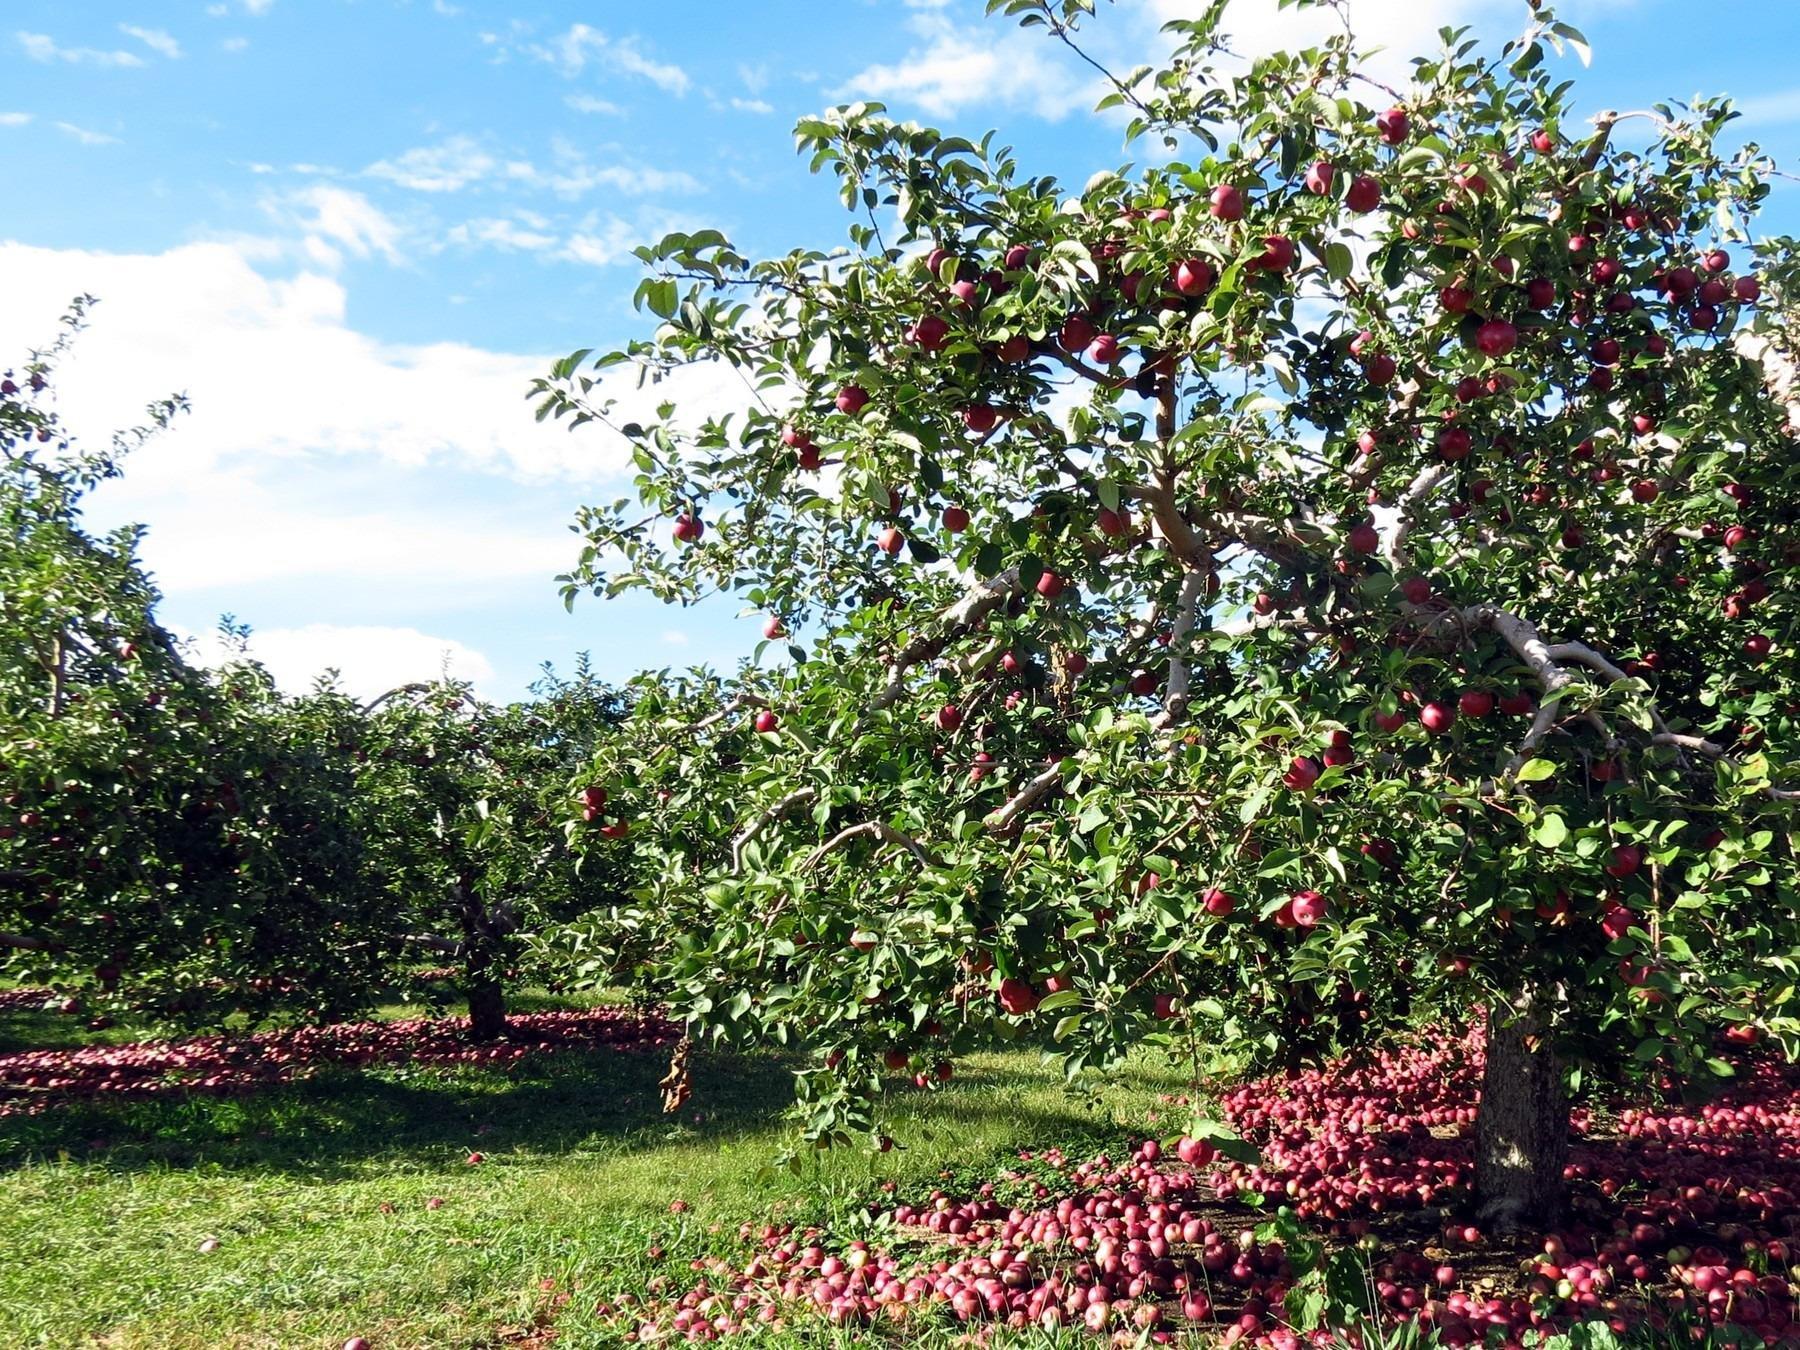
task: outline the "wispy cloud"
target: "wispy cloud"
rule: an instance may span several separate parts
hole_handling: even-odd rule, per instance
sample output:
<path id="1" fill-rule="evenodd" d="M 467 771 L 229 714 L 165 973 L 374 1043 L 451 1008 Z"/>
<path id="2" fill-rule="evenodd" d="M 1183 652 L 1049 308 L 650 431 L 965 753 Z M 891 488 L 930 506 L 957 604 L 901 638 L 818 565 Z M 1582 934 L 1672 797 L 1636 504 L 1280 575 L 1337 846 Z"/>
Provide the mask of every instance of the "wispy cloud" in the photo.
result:
<path id="1" fill-rule="evenodd" d="M 773 113 L 774 109 L 770 103 L 760 98 L 752 98 L 732 97 L 729 101 L 731 107 L 738 111 L 757 114 L 768 114 Z"/>
<path id="2" fill-rule="evenodd" d="M 53 125 L 83 145 L 97 146 L 115 144 L 119 143 L 119 138 L 108 134 L 84 128 L 65 121 L 58 121 Z"/>
<path id="3" fill-rule="evenodd" d="M 121 23 L 119 27 L 120 32 L 141 42 L 155 52 L 171 60 L 180 59 L 183 54 L 179 41 L 166 31 L 161 29 L 152 29 L 129 24 Z"/>
<path id="4" fill-rule="evenodd" d="M 359 193 L 333 185 L 319 184 L 263 200 L 264 211 L 284 226 L 301 234 L 305 256 L 321 266 L 334 268 L 341 264 L 345 252 L 356 258 L 380 257 L 391 263 L 401 264 L 403 231 L 399 224 Z"/>
<path id="5" fill-rule="evenodd" d="M 26 112 L 6 112 L 0 114 L 0 126 L 11 127 L 16 127 L 29 124 L 33 119 L 34 115 Z"/>
<path id="6" fill-rule="evenodd" d="M 518 251 L 539 253 L 554 249 L 561 241 L 557 234 L 545 231 L 542 218 L 523 217 L 519 218 L 479 218 L 458 225 L 449 232 L 448 242 L 462 247 L 487 246 L 506 252 Z"/>
<path id="7" fill-rule="evenodd" d="M 16 34 L 19 44 L 30 59 L 43 63 L 62 62 L 72 64 L 86 64 L 113 68 L 138 67 L 145 64 L 141 57 L 127 50 L 106 50 L 84 47 L 62 47 L 50 35 L 21 31 Z"/>
<path id="8" fill-rule="evenodd" d="M 370 176 L 388 179 L 406 188 L 426 192 L 456 192 L 489 176 L 498 166 L 496 159 L 468 136 L 453 136 L 434 146 L 413 148 L 390 160 L 379 161 L 365 170 Z"/>
<path id="9" fill-rule="evenodd" d="M 566 97 L 565 102 L 572 110 L 586 114 L 607 115 L 621 115 L 625 110 L 616 103 L 589 94 L 571 94 Z"/>
<path id="10" fill-rule="evenodd" d="M 616 70 L 641 77 L 676 95 L 685 95 L 691 86 L 691 78 L 679 65 L 655 60 L 644 53 L 635 37 L 614 38 L 584 23 L 574 23 L 568 30 L 544 44 L 534 44 L 528 49 L 533 56 L 555 67 L 567 78 L 579 75 L 594 61 Z"/>
<path id="11" fill-rule="evenodd" d="M 1099 93 L 1090 78 L 1054 57 L 1048 45 L 1032 34 L 1012 33 L 996 38 L 992 31 L 960 27 L 934 7 L 920 9 L 907 24 L 923 42 L 894 63 L 871 65 L 856 73 L 837 92 L 838 96 L 865 97 L 913 104 L 934 117 L 951 117 L 970 107 L 991 105 L 1024 108 L 1051 122 L 1090 107 Z"/>
<path id="12" fill-rule="evenodd" d="M 1778 124 L 1800 121 L 1800 87 L 1740 98 L 1734 103 L 1744 122 L 1756 124 Z"/>

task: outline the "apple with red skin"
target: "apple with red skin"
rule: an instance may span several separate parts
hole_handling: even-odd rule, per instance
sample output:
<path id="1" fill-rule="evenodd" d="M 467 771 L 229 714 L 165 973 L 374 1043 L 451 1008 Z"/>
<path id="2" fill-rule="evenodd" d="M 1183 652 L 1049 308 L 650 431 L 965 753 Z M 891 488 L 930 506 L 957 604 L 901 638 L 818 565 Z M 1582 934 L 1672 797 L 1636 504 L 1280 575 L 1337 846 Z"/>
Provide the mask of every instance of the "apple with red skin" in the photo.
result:
<path id="1" fill-rule="evenodd" d="M 1767 658 L 1773 650 L 1773 640 L 1769 635 L 1758 633 L 1745 639 L 1741 647 L 1745 655 L 1759 662 Z"/>
<path id="2" fill-rule="evenodd" d="M 1072 355 L 1084 352 L 1095 339 L 1096 331 L 1091 321 L 1084 314 L 1077 313 L 1067 316 L 1059 332 L 1058 340 L 1064 351 Z"/>
<path id="3" fill-rule="evenodd" d="M 870 403 L 870 396 L 867 390 L 861 386 L 852 384 L 841 388 L 836 397 L 835 404 L 839 412 L 853 416 L 861 412 Z"/>
<path id="4" fill-rule="evenodd" d="M 941 516 L 942 525 L 949 533 L 958 534 L 966 530 L 970 522 L 970 516 L 966 509 L 956 506 L 949 506 L 944 509 Z"/>
<path id="5" fill-rule="evenodd" d="M 626 837 L 629 832 L 629 823 L 622 818 L 601 827 L 599 833 L 604 837 L 610 839 L 620 839 Z"/>
<path id="6" fill-rule="evenodd" d="M 1313 928 L 1324 918 L 1327 910 L 1327 902 L 1322 894 L 1313 890 L 1302 890 L 1293 894 L 1287 907 L 1296 927 Z"/>
<path id="7" fill-rule="evenodd" d="M 1418 715 L 1419 722 L 1429 732 L 1434 735 L 1446 734 L 1454 724 L 1456 717 L 1455 711 L 1447 705 L 1437 701 L 1431 701 L 1422 706 Z"/>
<path id="8" fill-rule="evenodd" d="M 1013 335 L 1001 342 L 995 351 L 998 359 L 1007 364 L 1018 364 L 1027 361 L 1031 354 L 1030 340 L 1023 335 Z"/>
<path id="9" fill-rule="evenodd" d="M 371 1350 L 370 1342 L 362 1336 L 352 1336 L 344 1341 L 341 1350 Z"/>
<path id="10" fill-rule="evenodd" d="M 778 640 L 787 636 L 787 629 L 779 616 L 772 614 L 766 617 L 763 627 L 764 638 L 768 640 Z"/>
<path id="11" fill-rule="evenodd" d="M 1120 347 L 1117 337 L 1108 333 L 1100 333 L 1093 338 L 1086 348 L 1087 358 L 1096 365 L 1110 366 L 1119 359 Z"/>
<path id="12" fill-rule="evenodd" d="M 1722 537 L 1722 542 L 1725 549 L 1730 552 L 1736 552 L 1741 546 L 1752 538 L 1752 533 L 1747 527 L 1734 524 L 1726 529 Z"/>
<path id="13" fill-rule="evenodd" d="M 1208 915 L 1219 918 L 1228 917 L 1235 909 L 1235 899 L 1228 893 L 1217 886 L 1209 888 L 1203 895 L 1201 902 L 1203 909 Z"/>
<path id="14" fill-rule="evenodd" d="M 1304 792 L 1309 790 L 1314 786 L 1322 771 L 1319 761 L 1310 756 L 1295 756 L 1291 762 L 1290 767 L 1283 777 L 1284 784 L 1291 790 Z"/>
<path id="15" fill-rule="evenodd" d="M 1335 168 L 1330 162 L 1321 160 L 1313 163 L 1304 175 L 1303 184 L 1306 190 L 1316 195 L 1325 196 L 1330 194 L 1335 176 Z"/>
<path id="16" fill-rule="evenodd" d="M 1128 524 L 1126 517 L 1120 513 L 1109 508 L 1102 508 L 1096 515 L 1096 526 L 1101 534 L 1110 538 L 1120 537 L 1127 532 Z"/>
<path id="17" fill-rule="evenodd" d="M 1203 295 L 1213 287 L 1217 275 L 1211 263 L 1203 259 L 1189 259 L 1177 263 L 1172 274 L 1175 287 L 1182 295 L 1193 297 Z"/>
<path id="18" fill-rule="evenodd" d="M 1222 221 L 1231 222 L 1240 221 L 1245 213 L 1245 202 L 1242 192 L 1235 186 L 1228 184 L 1219 184 L 1213 188 L 1209 196 L 1209 210 L 1212 216 Z"/>
<path id="19" fill-rule="evenodd" d="M 1066 587 L 1066 580 L 1056 572 L 1046 569 L 1040 574 L 1035 588 L 1038 594 L 1046 599 L 1053 600 L 1062 595 Z"/>
<path id="20" fill-rule="evenodd" d="M 1503 358 L 1512 352 L 1517 345 L 1518 335 L 1516 327 L 1506 320 L 1490 319 L 1478 328 L 1475 340 L 1477 348 L 1485 355 L 1494 359 Z"/>
<path id="21" fill-rule="evenodd" d="M 1156 692 L 1158 686 L 1155 676 L 1147 670 L 1140 669 L 1133 672 L 1129 684 L 1130 692 L 1137 696 L 1148 696 Z"/>
<path id="22" fill-rule="evenodd" d="M 1410 132 L 1410 121 L 1408 113 L 1404 108 L 1396 106 L 1376 116 L 1375 123 L 1378 135 L 1382 142 L 1390 146 L 1397 146 L 1405 142 Z"/>
<path id="23" fill-rule="evenodd" d="M 1345 204 L 1351 211 L 1361 214 L 1375 210 L 1380 204 L 1382 197 L 1382 188 L 1379 180 L 1371 175 L 1358 175 L 1352 181 L 1346 193 Z"/>
<path id="24" fill-rule="evenodd" d="M 1634 483 L 1631 489 L 1631 493 L 1633 500 L 1641 504 L 1648 504 L 1654 502 L 1659 495 L 1660 490 L 1658 484 L 1654 480 L 1644 479 Z"/>
<path id="25" fill-rule="evenodd" d="M 754 720 L 755 730 L 760 734 L 768 734 L 776 732 L 779 728 L 780 722 L 779 716 L 771 709 L 762 709 L 757 714 Z"/>
<path id="26" fill-rule="evenodd" d="M 1473 719 L 1481 719 L 1491 715 L 1496 705 L 1495 696 L 1487 690 L 1470 689 L 1462 692 L 1458 701 L 1459 715 Z"/>
<path id="27" fill-rule="evenodd" d="M 905 544 L 905 536 L 899 528 L 894 526 L 890 526 L 883 529 L 877 537 L 877 544 L 880 550 L 891 556 L 897 556 Z"/>
<path id="28" fill-rule="evenodd" d="M 1753 303 L 1759 299 L 1761 295 L 1760 281 L 1755 276 L 1744 276 L 1736 279 L 1733 283 L 1733 294 L 1738 301 L 1745 303 Z"/>
<path id="29" fill-rule="evenodd" d="M 1297 257 L 1297 249 L 1293 240 L 1286 235 L 1268 235 L 1263 238 L 1264 251 L 1248 264 L 1259 269 L 1275 272 L 1283 272 L 1292 267 Z"/>
<path id="30" fill-rule="evenodd" d="M 1531 143 L 1534 150 L 1541 154 L 1547 155 L 1553 152 L 1555 145 L 1554 138 L 1547 129 L 1540 128 L 1531 135 Z"/>
<path id="31" fill-rule="evenodd" d="M 1406 725 L 1411 719 L 1403 712 L 1396 711 L 1390 713 L 1377 710 L 1372 716 L 1372 720 L 1379 729 L 1390 734 L 1396 732 Z"/>
<path id="32" fill-rule="evenodd" d="M 676 517 L 672 532 L 677 541 L 690 544 L 699 542 L 704 533 L 704 523 L 697 515 L 682 513 Z"/>
<path id="33" fill-rule="evenodd" d="M 1454 462 L 1467 458 L 1472 449 L 1472 438 L 1470 432 L 1464 427 L 1453 425 L 1442 427 L 1436 438 L 1436 447 L 1439 454 L 1445 460 Z"/>
<path id="34" fill-rule="evenodd" d="M 1383 353 L 1370 354 L 1363 364 L 1365 378 L 1373 385 L 1384 386 L 1392 382 L 1397 372 L 1397 361 L 1390 355 Z"/>
<path id="35" fill-rule="evenodd" d="M 1029 983 L 1013 976 L 1001 981 L 998 994 L 999 1003 L 1006 1013 L 1013 1016 L 1025 1016 L 1036 1010 L 1040 999 Z"/>
<path id="36" fill-rule="evenodd" d="M 1615 879 L 1626 879 L 1636 874 L 1640 868 L 1643 860 L 1643 852 L 1639 846 L 1631 844 L 1616 845 L 1611 851 L 1610 858 L 1604 870 Z"/>
<path id="37" fill-rule="evenodd" d="M 927 315 L 918 320 L 908 334 L 912 343 L 924 351 L 929 353 L 939 351 L 947 344 L 950 330 L 947 321 L 936 315 Z"/>
<path id="38" fill-rule="evenodd" d="M 1534 702 L 1530 695 L 1522 691 L 1515 691 L 1500 697 L 1498 704 L 1499 711 L 1508 716 L 1530 716 L 1534 710 Z"/>
<path id="39" fill-rule="evenodd" d="M 1474 292 L 1465 286 L 1455 283 L 1442 287 L 1439 292 L 1439 304 L 1446 312 L 1452 314 L 1461 314 L 1467 312 L 1474 303 Z"/>
<path id="40" fill-rule="evenodd" d="M 981 435 L 992 431 L 998 422 L 998 410 L 990 405 L 984 403 L 972 405 L 964 409 L 962 415 L 965 425 L 969 431 Z"/>
<path id="41" fill-rule="evenodd" d="M 959 706 L 948 703 L 940 707 L 936 715 L 936 721 L 939 729 L 945 732 L 954 732 L 959 729 L 963 722 L 963 716 Z"/>
<path id="42" fill-rule="evenodd" d="M 1424 577 L 1414 575 L 1404 578 L 1400 585 L 1401 594 L 1408 603 L 1415 605 L 1425 605 L 1430 599 L 1433 593 L 1430 584 Z"/>
<path id="43" fill-rule="evenodd" d="M 1347 534 L 1347 544 L 1353 552 L 1361 554 L 1372 554 L 1380 547 L 1380 537 L 1374 526 L 1366 521 L 1355 526 Z"/>

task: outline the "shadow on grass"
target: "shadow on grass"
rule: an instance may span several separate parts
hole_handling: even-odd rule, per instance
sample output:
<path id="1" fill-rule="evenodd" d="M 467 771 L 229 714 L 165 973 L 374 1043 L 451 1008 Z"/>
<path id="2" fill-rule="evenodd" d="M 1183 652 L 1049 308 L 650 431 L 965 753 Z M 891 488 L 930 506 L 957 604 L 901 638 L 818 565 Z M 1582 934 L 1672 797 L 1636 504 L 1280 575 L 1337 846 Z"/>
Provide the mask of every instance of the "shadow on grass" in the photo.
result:
<path id="1" fill-rule="evenodd" d="M 454 1163 L 465 1149 L 481 1149 L 496 1154 L 618 1156 L 692 1140 L 724 1143 L 773 1128 L 792 1099 L 792 1057 L 707 1053 L 695 1057 L 693 1101 L 676 1117 L 663 1115 L 658 1081 L 667 1067 L 662 1055 L 599 1049 L 562 1051 L 503 1069 L 482 1067 L 353 1069 L 329 1066 L 301 1083 L 260 1086 L 242 1094 L 71 1102 L 33 1116 L 0 1119 L 0 1170 L 61 1158 L 123 1171 L 163 1168 L 286 1171 L 328 1180 L 401 1164 L 432 1171 Z M 1018 1100 L 1046 1080 L 1015 1069 L 973 1069 L 923 1109 L 949 1119 L 992 1118 L 1023 1146 L 1100 1137 L 1099 1121 L 1072 1095 L 1065 1110 L 1033 1110 Z M 911 1089 L 899 1089 L 895 1108 L 906 1111 Z"/>

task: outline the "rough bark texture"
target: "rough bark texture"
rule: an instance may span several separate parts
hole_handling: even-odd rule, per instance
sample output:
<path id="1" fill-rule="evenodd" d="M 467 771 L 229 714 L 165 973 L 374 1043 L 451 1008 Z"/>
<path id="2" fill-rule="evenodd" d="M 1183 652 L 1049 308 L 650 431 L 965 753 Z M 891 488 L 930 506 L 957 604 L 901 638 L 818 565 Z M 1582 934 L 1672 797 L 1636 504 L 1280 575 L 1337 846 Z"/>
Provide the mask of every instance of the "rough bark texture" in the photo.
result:
<path id="1" fill-rule="evenodd" d="M 1498 1233 L 1553 1223 L 1560 1217 L 1565 1199 L 1564 1169 L 1568 1151 L 1568 1110 L 1557 1056 L 1543 1019 L 1526 995 L 1509 1007 L 1497 1006 L 1489 1014 L 1486 1066 L 1476 1129 L 1476 1190 L 1479 1224 Z"/>
<path id="2" fill-rule="evenodd" d="M 504 989 L 500 981 L 489 975 L 472 976 L 464 983 L 470 1017 L 470 1034 L 473 1039 L 483 1041 L 498 1039 L 507 1033 L 507 1013 Z"/>

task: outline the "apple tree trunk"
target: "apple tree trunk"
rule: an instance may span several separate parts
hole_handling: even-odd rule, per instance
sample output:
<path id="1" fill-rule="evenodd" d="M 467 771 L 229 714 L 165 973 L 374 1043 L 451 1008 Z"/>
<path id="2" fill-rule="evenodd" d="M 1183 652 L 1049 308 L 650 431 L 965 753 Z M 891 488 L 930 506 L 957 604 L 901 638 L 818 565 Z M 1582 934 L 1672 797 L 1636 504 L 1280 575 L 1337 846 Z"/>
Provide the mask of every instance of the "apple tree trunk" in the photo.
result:
<path id="1" fill-rule="evenodd" d="M 478 974 L 472 972 L 464 983 L 469 1012 L 471 1038 L 480 1041 L 489 1041 L 504 1037 L 508 1028 L 506 999 L 503 984 L 488 971 Z"/>
<path id="2" fill-rule="evenodd" d="M 1491 1232 L 1514 1232 L 1524 1228 L 1554 1224 L 1560 1217 L 1566 1200 L 1564 1169 L 1568 1152 L 1568 1110 L 1560 1066 L 1547 1023 L 1528 992 L 1507 1005 L 1498 1002 L 1489 1012 L 1485 1070 L 1476 1126 L 1476 1194 L 1478 1222 Z"/>

